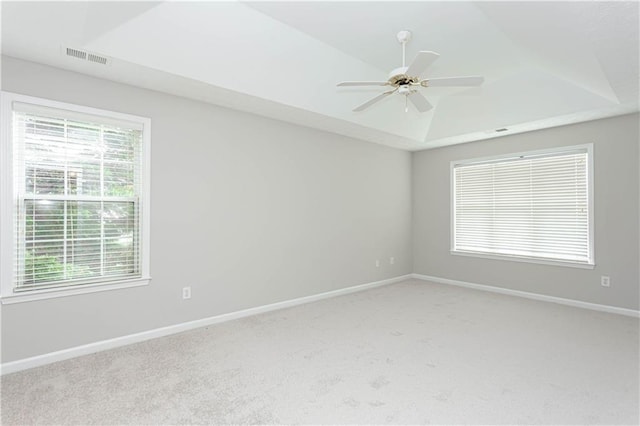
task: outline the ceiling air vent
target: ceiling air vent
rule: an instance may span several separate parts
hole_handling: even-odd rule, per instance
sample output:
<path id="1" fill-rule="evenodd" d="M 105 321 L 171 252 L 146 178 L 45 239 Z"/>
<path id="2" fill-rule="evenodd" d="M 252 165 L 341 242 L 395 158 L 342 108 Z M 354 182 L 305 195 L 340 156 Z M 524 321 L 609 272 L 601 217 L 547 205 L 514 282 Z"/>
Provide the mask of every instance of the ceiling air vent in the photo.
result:
<path id="1" fill-rule="evenodd" d="M 106 57 L 97 55 L 95 54 L 89 53 L 87 59 L 89 61 L 99 63 L 105 65 L 107 64 L 108 60 Z"/>
<path id="2" fill-rule="evenodd" d="M 67 56 L 75 58 L 86 61 L 97 63 L 103 65 L 107 65 L 110 63 L 110 59 L 108 57 L 85 51 L 68 47 L 63 49 Z"/>
<path id="3" fill-rule="evenodd" d="M 67 56 L 69 56 L 84 60 L 86 60 L 87 56 L 87 52 L 82 51 L 75 49 L 70 48 L 66 48 L 66 52 Z"/>
<path id="4" fill-rule="evenodd" d="M 507 128 L 498 128 L 500 129 L 496 129 L 495 132 L 504 132 L 508 130 Z"/>

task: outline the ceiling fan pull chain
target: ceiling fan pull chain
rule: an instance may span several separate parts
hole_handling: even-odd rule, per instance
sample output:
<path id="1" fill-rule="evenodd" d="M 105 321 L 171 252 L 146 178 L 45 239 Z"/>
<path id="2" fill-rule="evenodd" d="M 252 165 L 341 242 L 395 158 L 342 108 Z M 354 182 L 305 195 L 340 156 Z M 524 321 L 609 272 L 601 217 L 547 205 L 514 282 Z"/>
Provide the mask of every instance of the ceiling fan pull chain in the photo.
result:
<path id="1" fill-rule="evenodd" d="M 408 113 L 408 96 L 405 95 L 405 113 Z"/>

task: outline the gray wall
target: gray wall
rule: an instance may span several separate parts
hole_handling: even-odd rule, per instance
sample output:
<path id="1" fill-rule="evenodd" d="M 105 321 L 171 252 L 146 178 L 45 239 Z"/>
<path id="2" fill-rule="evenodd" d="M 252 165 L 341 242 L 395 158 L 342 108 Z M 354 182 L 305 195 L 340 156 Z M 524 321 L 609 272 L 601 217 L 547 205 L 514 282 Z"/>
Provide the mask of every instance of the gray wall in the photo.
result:
<path id="1" fill-rule="evenodd" d="M 414 153 L 413 161 L 413 197 L 414 269 L 415 273 L 560 297 L 638 310 L 639 302 L 639 155 L 638 114 L 595 121 Z M 594 143 L 595 268 L 591 270 L 450 255 L 450 161 L 583 143 Z M 611 276 L 611 288 L 605 288 L 600 285 L 600 275 Z"/>
<path id="2" fill-rule="evenodd" d="M 2 90 L 150 117 L 152 121 L 151 232 L 151 285 L 142 287 L 2 306 L 2 363 L 146 330 L 411 273 L 411 153 L 143 89 L 128 86 L 10 58 L 2 58 Z M 192 286 L 192 300 L 181 300 L 181 287 Z M 389 256 L 395 256 L 395 265 L 389 265 Z M 381 259 L 381 267 L 375 268 L 375 259 Z"/>
<path id="3" fill-rule="evenodd" d="M 151 272 L 153 279 L 150 286 L 1 306 L 2 332 L 2 363 L 146 330 L 406 274 L 412 272 L 628 308 L 639 309 L 639 231 L 638 114 L 420 152 L 413 154 L 156 92 L 145 90 L 10 58 L 2 58 L 2 90 L 150 117 L 152 121 L 152 175 Z M 589 142 L 595 142 L 595 243 L 596 269 L 590 270 L 454 256 L 449 254 L 449 162 L 453 160 Z M 192 285 L 193 299 L 181 300 L 181 287 Z M 609 289 L 600 287 L 599 275 L 611 275 L 612 283 Z M 397 258 L 394 266 L 387 263 L 390 256 Z M 375 268 L 375 259 L 381 259 L 381 268 Z"/>

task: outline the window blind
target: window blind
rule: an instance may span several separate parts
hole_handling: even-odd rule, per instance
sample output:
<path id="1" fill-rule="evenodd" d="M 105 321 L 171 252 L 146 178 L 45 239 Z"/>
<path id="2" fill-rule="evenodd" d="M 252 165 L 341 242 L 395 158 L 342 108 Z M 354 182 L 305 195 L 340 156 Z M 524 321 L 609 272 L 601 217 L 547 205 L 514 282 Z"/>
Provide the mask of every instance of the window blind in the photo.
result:
<path id="1" fill-rule="evenodd" d="M 477 162 L 453 164 L 453 251 L 589 264 L 593 263 L 590 222 L 589 177 L 589 151 L 586 147 L 560 152 L 542 153 Z"/>
<path id="2" fill-rule="evenodd" d="M 141 126 L 90 115 L 72 114 L 68 111 L 45 107 L 23 107 L 28 104 L 13 102 L 12 138 L 14 162 L 14 228 L 15 244 L 13 268 L 14 290 L 18 291 L 101 282 L 122 278 L 141 277 L 140 243 L 142 142 Z"/>

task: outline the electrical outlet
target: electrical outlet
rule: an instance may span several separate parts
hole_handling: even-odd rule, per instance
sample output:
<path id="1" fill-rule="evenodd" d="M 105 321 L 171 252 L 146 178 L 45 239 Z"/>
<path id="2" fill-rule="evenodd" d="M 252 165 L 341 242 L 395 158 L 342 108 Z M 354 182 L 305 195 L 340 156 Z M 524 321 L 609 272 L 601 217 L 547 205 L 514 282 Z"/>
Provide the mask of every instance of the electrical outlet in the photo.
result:
<path id="1" fill-rule="evenodd" d="M 184 287 L 182 290 L 182 298 L 185 299 L 190 299 L 191 297 L 191 288 L 190 286 L 188 287 Z"/>
<path id="2" fill-rule="evenodd" d="M 375 263 L 376 267 L 380 267 L 380 261 L 378 260 L 377 259 Z"/>
<path id="3" fill-rule="evenodd" d="M 392 266 L 395 262 L 395 258 L 394 257 L 390 257 L 389 262 Z"/>
<path id="4" fill-rule="evenodd" d="M 601 286 L 606 287 L 610 287 L 610 277 L 608 276 L 601 276 Z"/>

